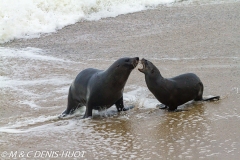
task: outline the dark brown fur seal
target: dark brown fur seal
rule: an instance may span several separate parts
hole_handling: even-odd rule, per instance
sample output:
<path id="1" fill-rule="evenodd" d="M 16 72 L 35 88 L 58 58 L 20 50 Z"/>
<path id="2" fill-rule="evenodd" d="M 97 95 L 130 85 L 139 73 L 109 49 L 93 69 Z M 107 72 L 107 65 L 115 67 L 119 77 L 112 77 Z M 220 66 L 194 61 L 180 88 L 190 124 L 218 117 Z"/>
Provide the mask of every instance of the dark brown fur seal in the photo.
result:
<path id="1" fill-rule="evenodd" d="M 67 109 L 59 116 L 60 118 L 73 113 L 75 109 L 86 105 L 86 109 L 85 113 L 84 118 L 91 117 L 93 109 L 98 110 L 111 107 L 114 103 L 116 106 L 118 111 L 122 111 L 126 110 L 123 104 L 123 90 L 127 80 L 132 70 L 137 66 L 139 60 L 138 56 L 134 58 L 123 58 L 119 59 L 112 64 L 107 70 L 101 70 L 90 68 L 84 70 L 79 73 L 69 88 L 68 101 Z"/>
<path id="2" fill-rule="evenodd" d="M 203 99 L 202 94 L 203 96 L 203 88 L 204 90 L 203 84 L 199 78 L 198 76 L 193 73 L 188 73 L 184 74 L 171 78 L 163 78 L 158 69 L 154 64 L 149 61 L 145 59 L 142 59 L 141 62 L 143 66 L 143 68 L 138 70 L 141 72 L 145 74 L 145 80 L 148 88 L 153 94 L 161 103 L 165 105 L 166 106 L 161 109 L 167 108 L 167 106 L 169 111 L 173 111 L 177 109 L 177 107 L 191 100 L 199 101 L 203 101 L 214 100 L 214 99 L 219 100 L 219 96 L 212 97 L 207 99 Z"/>

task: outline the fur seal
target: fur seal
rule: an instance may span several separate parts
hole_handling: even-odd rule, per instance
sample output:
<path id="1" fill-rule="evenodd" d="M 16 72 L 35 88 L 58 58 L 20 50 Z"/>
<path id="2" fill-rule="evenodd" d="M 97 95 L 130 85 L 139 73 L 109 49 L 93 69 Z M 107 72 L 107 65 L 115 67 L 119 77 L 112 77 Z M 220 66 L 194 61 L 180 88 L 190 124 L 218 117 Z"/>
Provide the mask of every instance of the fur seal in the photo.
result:
<path id="1" fill-rule="evenodd" d="M 168 108 L 169 111 L 177 111 L 177 107 L 191 100 L 200 101 L 219 100 L 221 96 L 215 96 L 207 99 L 203 99 L 202 94 L 203 96 L 203 88 L 204 90 L 203 84 L 198 76 L 193 73 L 187 73 L 171 78 L 164 78 L 160 73 L 160 72 L 156 66 L 151 62 L 145 59 L 142 59 L 141 62 L 143 67 L 142 69 L 138 69 L 139 71 L 145 74 L 145 80 L 148 88 L 153 94 L 161 103 L 165 105 L 166 106 L 159 109 L 163 109 Z"/>
<path id="2" fill-rule="evenodd" d="M 111 107 L 114 103 L 119 112 L 128 110 L 124 108 L 123 101 L 123 93 L 124 87 L 131 72 L 137 65 L 139 61 L 138 57 L 133 58 L 121 58 L 116 61 L 106 70 L 101 70 L 90 68 L 84 70 L 80 72 L 72 83 L 69 89 L 67 109 L 59 116 L 59 118 L 63 117 L 74 112 L 78 107 L 86 106 L 85 114 L 83 118 L 92 117 L 92 109 L 98 110 L 102 110 L 102 109 Z"/>

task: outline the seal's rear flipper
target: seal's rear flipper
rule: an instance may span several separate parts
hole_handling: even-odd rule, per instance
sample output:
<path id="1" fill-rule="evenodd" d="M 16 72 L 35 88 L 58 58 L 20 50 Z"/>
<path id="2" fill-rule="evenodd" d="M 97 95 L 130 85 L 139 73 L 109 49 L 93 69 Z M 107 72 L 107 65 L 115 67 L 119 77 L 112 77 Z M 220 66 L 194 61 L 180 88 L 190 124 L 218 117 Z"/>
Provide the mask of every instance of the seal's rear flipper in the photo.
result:
<path id="1" fill-rule="evenodd" d="M 203 98 L 202 101 L 216 101 L 220 99 L 220 96 L 213 96 L 215 97 L 207 98 Z"/>

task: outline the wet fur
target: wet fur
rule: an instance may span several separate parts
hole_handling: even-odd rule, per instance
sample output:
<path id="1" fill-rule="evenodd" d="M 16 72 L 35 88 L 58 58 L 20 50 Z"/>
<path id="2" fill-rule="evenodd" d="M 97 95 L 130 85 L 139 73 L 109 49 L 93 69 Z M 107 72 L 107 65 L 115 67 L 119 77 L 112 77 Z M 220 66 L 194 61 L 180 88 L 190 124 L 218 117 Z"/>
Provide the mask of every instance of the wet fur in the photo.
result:
<path id="1" fill-rule="evenodd" d="M 85 69 L 79 73 L 69 88 L 68 101 L 67 109 L 59 116 L 60 118 L 73 113 L 78 107 L 86 106 L 86 109 L 84 117 L 85 118 L 92 116 L 92 111 L 93 109 L 97 110 L 101 110 L 103 108 L 108 108 L 115 104 L 118 111 L 122 111 L 126 110 L 123 104 L 123 90 L 127 80 L 131 72 L 136 66 L 138 63 L 139 57 L 133 58 L 122 58 L 113 63 L 107 70 L 100 70 L 92 68 Z"/>
<path id="2" fill-rule="evenodd" d="M 202 98 L 204 88 L 203 84 L 200 79 L 196 74 L 192 73 L 188 73 L 184 74 L 171 78 L 163 78 L 158 69 L 154 64 L 147 60 L 143 59 L 141 61 L 143 65 L 143 68 L 138 70 L 146 75 L 145 76 L 145 80 L 148 88 L 153 94 L 161 103 L 165 105 L 166 106 L 161 108 L 165 109 L 163 108 L 168 108 L 169 111 L 173 111 L 177 109 L 177 107 L 191 100 L 200 101 L 206 101 L 220 98 L 219 96 L 213 97 L 207 99 L 203 99 L 203 96 Z"/>

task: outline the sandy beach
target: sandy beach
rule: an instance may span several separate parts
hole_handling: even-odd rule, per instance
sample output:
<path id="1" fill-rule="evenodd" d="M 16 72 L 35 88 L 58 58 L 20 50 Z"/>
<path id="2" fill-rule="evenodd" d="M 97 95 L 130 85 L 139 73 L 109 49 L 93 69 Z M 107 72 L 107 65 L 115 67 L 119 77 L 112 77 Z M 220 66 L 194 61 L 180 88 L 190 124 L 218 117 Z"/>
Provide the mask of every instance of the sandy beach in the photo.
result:
<path id="1" fill-rule="evenodd" d="M 1 57 L 0 62 L 4 67 L 0 72 L 1 76 L 10 78 L 8 82 L 4 83 L 7 87 L 3 87 L 0 92 L 1 102 L 0 117 L 0 152 L 7 151 L 7 157 L 0 158 L 12 159 L 8 154 L 15 151 L 27 153 L 32 150 L 30 159 L 44 159 L 40 157 L 34 157 L 37 151 L 82 151 L 86 152 L 83 157 L 74 157 L 80 159 L 238 159 L 240 155 L 240 111 L 239 107 L 240 99 L 240 2 L 228 3 L 197 5 L 186 5 L 160 6 L 156 9 L 148 10 L 119 16 L 115 18 L 107 18 L 96 21 L 83 21 L 66 27 L 55 33 L 47 34 L 35 39 L 22 39 L 2 44 L 0 46 L 8 49 L 39 48 L 40 58 L 22 59 L 18 57 Z M 153 100 L 155 105 L 156 100 L 147 88 L 143 74 L 136 69 L 132 72 L 127 82 L 124 92 L 126 96 L 125 101 L 126 105 L 134 104 L 135 108 L 124 113 L 116 114 L 114 105 L 110 110 L 103 113 L 95 113 L 92 119 L 80 119 L 82 115 L 77 115 L 61 120 L 56 117 L 66 108 L 67 102 L 68 88 L 73 80 L 80 71 L 86 68 L 106 69 L 117 59 L 123 57 L 136 57 L 150 59 L 158 67 L 162 75 L 167 78 L 190 72 L 197 74 L 201 79 L 204 85 L 204 96 L 221 95 L 221 100 L 216 102 L 192 102 L 180 107 L 188 109 L 188 111 L 172 113 L 148 105 L 152 105 L 149 100 Z M 72 158 L 62 156 L 58 155 L 58 159 Z M 45 57 L 53 57 L 49 60 L 44 60 Z"/>

